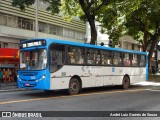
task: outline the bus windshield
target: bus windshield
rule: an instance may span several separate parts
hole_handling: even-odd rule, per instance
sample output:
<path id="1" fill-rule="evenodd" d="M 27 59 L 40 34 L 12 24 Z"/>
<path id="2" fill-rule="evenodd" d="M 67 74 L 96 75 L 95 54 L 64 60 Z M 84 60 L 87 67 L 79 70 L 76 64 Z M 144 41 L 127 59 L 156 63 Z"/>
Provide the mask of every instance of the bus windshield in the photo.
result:
<path id="1" fill-rule="evenodd" d="M 20 69 L 23 70 L 39 70 L 46 69 L 47 63 L 47 53 L 46 49 L 34 49 L 36 50 L 31 50 L 21 51 L 20 54 Z"/>

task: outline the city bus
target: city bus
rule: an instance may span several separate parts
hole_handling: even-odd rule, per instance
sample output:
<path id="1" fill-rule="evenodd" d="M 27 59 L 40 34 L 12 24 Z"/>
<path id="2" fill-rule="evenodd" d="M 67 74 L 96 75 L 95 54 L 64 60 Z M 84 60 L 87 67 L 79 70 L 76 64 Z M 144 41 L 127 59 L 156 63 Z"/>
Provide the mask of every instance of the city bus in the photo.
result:
<path id="1" fill-rule="evenodd" d="M 47 39 L 33 39 L 21 41 L 20 46 L 20 63 L 17 77 L 18 87 L 21 88 L 28 88 L 41 90 L 48 91 L 53 90 L 67 89 L 70 95 L 74 95 L 79 93 L 83 88 L 98 87 L 107 86 L 111 85 L 120 86 L 124 89 L 129 88 L 131 84 L 138 82 L 144 81 L 148 79 L 148 62 L 147 53 L 138 51 L 130 50 L 126 50 L 118 48 L 113 48 L 109 47 L 86 44 L 76 42 L 72 42 L 63 40 L 59 40 L 46 38 Z"/>

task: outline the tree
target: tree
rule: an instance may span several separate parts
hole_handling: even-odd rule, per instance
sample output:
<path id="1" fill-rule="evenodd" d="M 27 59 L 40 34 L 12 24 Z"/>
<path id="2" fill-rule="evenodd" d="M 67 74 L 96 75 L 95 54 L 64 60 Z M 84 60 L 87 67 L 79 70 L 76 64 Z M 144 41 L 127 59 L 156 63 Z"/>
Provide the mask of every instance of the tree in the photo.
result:
<path id="1" fill-rule="evenodd" d="M 122 1 L 118 1 L 117 3 L 113 4 L 108 7 L 108 12 L 104 15 L 105 17 L 100 21 L 102 22 L 104 27 L 108 29 L 107 33 L 109 34 L 111 39 L 116 43 L 120 37 L 126 34 L 132 36 L 133 38 L 141 43 L 143 48 L 143 51 L 149 51 L 149 56 L 148 54 L 149 60 L 150 62 L 154 51 L 155 46 L 156 46 L 160 36 L 160 1 L 158 0 L 134 0 L 132 1 L 124 0 Z"/>
<path id="2" fill-rule="evenodd" d="M 48 1 L 50 4 L 50 6 L 46 9 L 52 11 L 53 15 L 55 13 L 59 13 L 60 9 L 59 11 L 60 7 L 61 9 L 66 16 L 77 16 L 82 20 L 86 22 L 87 21 L 88 21 L 91 29 L 91 40 L 90 44 L 95 44 L 97 39 L 97 34 L 95 22 L 97 18 L 98 19 L 100 15 L 104 13 L 106 9 L 105 8 L 111 3 L 110 0 L 49 0 Z M 33 4 L 34 4 L 35 0 L 13 0 L 12 5 L 14 6 L 18 6 L 21 8 L 19 9 L 25 10 L 26 5 L 27 7 Z M 116 0 L 111 0 L 113 2 Z"/>
<path id="3" fill-rule="evenodd" d="M 25 9 L 25 8 L 30 6 L 34 4 L 36 0 L 13 0 L 12 3 L 12 5 L 15 7 L 19 7 L 23 12 Z M 60 11 L 59 10 L 59 6 L 61 6 L 61 0 L 45 0 L 49 2 L 50 6 L 49 5 L 47 9 L 50 10 L 51 10 L 52 13 L 59 13 Z"/>

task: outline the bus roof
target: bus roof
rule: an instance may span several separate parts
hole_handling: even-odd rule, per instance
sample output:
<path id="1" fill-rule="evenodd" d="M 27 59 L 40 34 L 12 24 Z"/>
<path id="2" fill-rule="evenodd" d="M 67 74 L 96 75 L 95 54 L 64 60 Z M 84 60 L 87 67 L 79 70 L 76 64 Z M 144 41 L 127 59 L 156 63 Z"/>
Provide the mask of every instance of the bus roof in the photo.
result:
<path id="1" fill-rule="evenodd" d="M 19 44 L 21 44 L 33 41 L 40 40 L 46 40 L 47 45 L 48 45 L 52 43 L 56 43 L 70 45 L 78 46 L 82 47 L 86 47 L 100 49 L 107 50 L 116 51 L 123 52 L 132 53 L 139 54 L 143 54 L 147 55 L 147 52 L 142 52 L 134 50 L 128 50 L 120 48 L 115 48 L 103 46 L 92 45 L 90 44 L 86 44 L 78 42 L 74 42 L 65 40 L 61 40 L 48 38 L 36 38 L 32 39 L 20 41 L 22 42 Z"/>

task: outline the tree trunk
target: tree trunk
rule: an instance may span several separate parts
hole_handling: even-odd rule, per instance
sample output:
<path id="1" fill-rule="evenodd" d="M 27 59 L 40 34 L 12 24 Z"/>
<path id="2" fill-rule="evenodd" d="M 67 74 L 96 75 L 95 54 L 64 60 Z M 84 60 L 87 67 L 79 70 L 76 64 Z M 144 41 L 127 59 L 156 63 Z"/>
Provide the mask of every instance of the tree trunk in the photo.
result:
<path id="1" fill-rule="evenodd" d="M 93 45 L 97 44 L 97 32 L 94 20 L 93 23 L 89 23 L 90 25 L 91 35 L 91 39 L 90 44 L 94 44 Z"/>
<path id="2" fill-rule="evenodd" d="M 143 42 L 143 47 L 142 45 L 143 49 L 143 52 L 146 52 L 147 48 L 147 33 L 148 32 L 144 31 Z"/>
<path id="3" fill-rule="evenodd" d="M 87 21 L 89 22 L 91 34 L 91 39 L 90 44 L 96 44 L 97 40 L 97 32 L 95 22 L 95 14 L 89 11 L 92 11 L 91 8 L 92 10 L 91 5 L 94 3 L 90 4 L 92 3 L 88 1 L 86 4 L 85 1 L 81 0 L 78 0 L 80 5 L 82 9 L 85 14 Z"/>
<path id="4" fill-rule="evenodd" d="M 149 52 L 148 59 L 149 64 L 151 61 L 154 50 L 154 49 L 156 45 L 158 40 L 154 39 L 151 39 L 152 42 L 151 45 Z"/>

